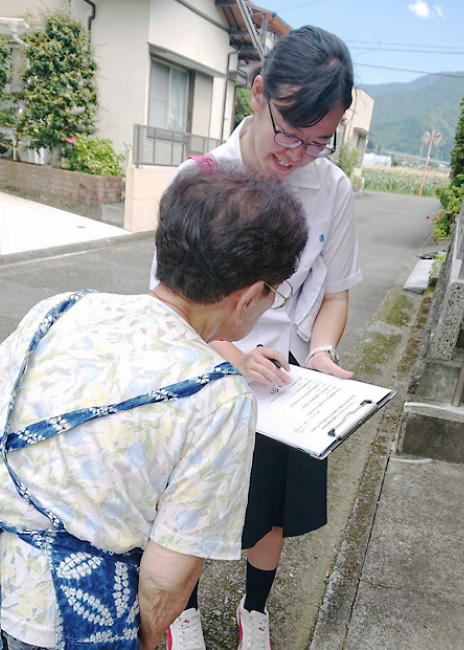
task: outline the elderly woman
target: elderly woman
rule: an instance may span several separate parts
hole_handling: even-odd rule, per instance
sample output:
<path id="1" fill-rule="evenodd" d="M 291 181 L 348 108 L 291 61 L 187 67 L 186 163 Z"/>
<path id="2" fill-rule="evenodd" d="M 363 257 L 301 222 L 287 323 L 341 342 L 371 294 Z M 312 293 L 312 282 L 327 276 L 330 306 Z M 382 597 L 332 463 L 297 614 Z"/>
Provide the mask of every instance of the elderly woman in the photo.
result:
<path id="1" fill-rule="evenodd" d="M 38 648 L 154 649 L 167 627 L 181 612 L 207 558 L 236 559 L 240 553 L 255 422 L 254 400 L 244 379 L 207 344 L 212 340 L 242 339 L 274 301 L 274 289 L 294 271 L 308 234 L 299 202 L 274 181 L 262 181 L 235 169 L 215 169 L 206 175 L 195 169 L 179 176 L 162 197 L 156 241 L 160 284 L 148 295 L 121 296 L 86 291 L 52 297 L 34 307 L 0 348 L 0 421 L 3 434 L 0 474 L 0 547 L 2 606 L 2 639 L 8 650 Z"/>

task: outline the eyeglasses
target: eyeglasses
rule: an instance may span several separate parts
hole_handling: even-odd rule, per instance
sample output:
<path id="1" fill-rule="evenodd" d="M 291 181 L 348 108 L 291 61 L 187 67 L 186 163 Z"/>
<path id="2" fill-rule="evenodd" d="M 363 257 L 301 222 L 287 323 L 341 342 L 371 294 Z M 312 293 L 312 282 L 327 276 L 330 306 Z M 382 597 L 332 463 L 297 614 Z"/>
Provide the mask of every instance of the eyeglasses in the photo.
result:
<path id="1" fill-rule="evenodd" d="M 307 143 L 295 136 L 289 134 L 283 131 L 277 130 L 271 107 L 270 100 L 267 101 L 274 131 L 274 141 L 279 145 L 288 148 L 293 149 L 303 145 L 305 149 L 306 154 L 312 157 L 319 158 L 323 158 L 328 156 L 335 152 L 336 148 L 336 131 L 333 136 L 333 145 L 323 145 L 315 142 Z"/>
<path id="2" fill-rule="evenodd" d="M 266 287 L 272 291 L 275 295 L 275 299 L 273 304 L 271 308 L 272 310 L 276 310 L 284 307 L 287 302 L 293 295 L 293 288 L 289 281 L 286 280 L 285 283 L 289 286 L 290 290 L 289 294 L 285 295 L 279 291 L 275 289 L 270 285 L 266 282 L 264 283 Z"/>

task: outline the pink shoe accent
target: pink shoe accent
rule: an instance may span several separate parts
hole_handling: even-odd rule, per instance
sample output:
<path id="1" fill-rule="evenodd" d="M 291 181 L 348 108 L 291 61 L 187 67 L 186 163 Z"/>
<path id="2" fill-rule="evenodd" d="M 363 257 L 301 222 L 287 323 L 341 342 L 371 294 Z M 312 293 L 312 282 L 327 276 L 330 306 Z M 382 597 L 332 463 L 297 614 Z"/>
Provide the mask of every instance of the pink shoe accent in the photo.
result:
<path id="1" fill-rule="evenodd" d="M 166 634 L 167 642 L 167 646 L 168 650 L 171 650 L 172 648 L 172 634 L 169 628 L 168 627 Z"/>
<path id="2" fill-rule="evenodd" d="M 239 632 L 239 637 L 240 643 L 242 642 L 243 638 L 243 633 L 241 617 L 240 611 L 238 614 Z"/>

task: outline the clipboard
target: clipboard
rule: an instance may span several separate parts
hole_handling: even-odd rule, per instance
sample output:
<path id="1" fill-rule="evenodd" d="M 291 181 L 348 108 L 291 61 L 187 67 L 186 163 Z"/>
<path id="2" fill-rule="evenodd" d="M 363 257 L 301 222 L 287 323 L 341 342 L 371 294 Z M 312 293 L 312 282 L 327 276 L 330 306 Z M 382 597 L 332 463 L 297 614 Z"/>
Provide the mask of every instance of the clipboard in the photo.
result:
<path id="1" fill-rule="evenodd" d="M 258 413 L 256 431 L 303 451 L 320 460 L 325 458 L 374 415 L 396 395 L 396 391 L 383 387 L 354 380 L 345 380 L 297 366 L 292 365 L 290 373 L 291 384 L 283 387 L 265 385 L 253 381 L 250 386 L 257 400 Z"/>

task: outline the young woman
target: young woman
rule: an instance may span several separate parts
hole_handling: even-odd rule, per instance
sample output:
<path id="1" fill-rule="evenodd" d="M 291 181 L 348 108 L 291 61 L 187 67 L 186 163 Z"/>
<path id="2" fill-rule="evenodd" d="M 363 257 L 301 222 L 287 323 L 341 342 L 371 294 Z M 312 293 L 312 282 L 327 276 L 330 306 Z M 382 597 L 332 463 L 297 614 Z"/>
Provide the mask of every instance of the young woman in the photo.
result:
<path id="1" fill-rule="evenodd" d="M 244 120 L 225 143 L 212 152 L 213 158 L 241 161 L 245 167 L 281 180 L 302 202 L 309 227 L 309 239 L 295 274 L 279 287 L 273 307 L 261 317 L 251 334 L 237 343 L 213 342 L 213 347 L 236 366 L 249 381 L 283 384 L 288 382 L 285 372 L 276 368 L 270 359 L 277 359 L 285 370 L 289 370 L 289 360 L 345 379 L 353 375 L 338 366 L 337 345 L 345 328 L 348 305 L 348 290 L 362 279 L 358 261 L 352 188 L 345 174 L 326 157 L 336 150 L 336 129 L 352 100 L 353 68 L 348 48 L 338 37 L 321 29 L 305 26 L 285 36 L 267 56 L 261 71 L 253 81 L 251 99 L 252 116 Z M 238 608 L 237 615 L 240 631 L 240 649 L 245 650 L 270 648 L 268 612 L 265 607 L 279 561 L 285 537 L 301 535 L 326 524 L 326 463 L 258 434 L 256 440 L 246 520 L 243 535 L 243 548 L 248 550 L 246 593 Z M 195 589 L 185 611 L 171 627 L 168 636 L 169 650 L 203 650 L 204 645 Z"/>

